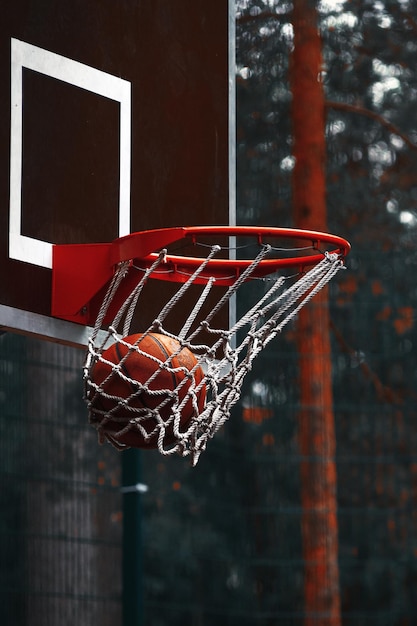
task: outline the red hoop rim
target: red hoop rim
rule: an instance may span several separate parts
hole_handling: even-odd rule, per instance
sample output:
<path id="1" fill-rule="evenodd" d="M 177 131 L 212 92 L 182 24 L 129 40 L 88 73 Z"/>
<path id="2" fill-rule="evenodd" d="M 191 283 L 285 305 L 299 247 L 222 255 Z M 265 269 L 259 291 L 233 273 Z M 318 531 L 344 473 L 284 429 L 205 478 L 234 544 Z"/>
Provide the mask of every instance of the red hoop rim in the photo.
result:
<path id="1" fill-rule="evenodd" d="M 312 249 L 319 251 L 313 254 L 276 259 L 263 259 L 254 271 L 251 277 L 263 277 L 280 269 L 295 267 L 303 268 L 315 265 L 323 259 L 325 252 L 320 251 L 320 246 L 325 245 L 330 248 L 326 252 L 337 254 L 342 260 L 349 252 L 351 247 L 348 241 L 339 236 L 328 233 L 294 228 L 243 226 L 194 226 L 151 230 L 134 233 L 118 239 L 114 241 L 112 258 L 115 264 L 123 261 L 132 260 L 142 265 L 141 269 L 147 269 L 157 259 L 157 252 L 169 244 L 180 240 L 189 238 L 195 241 L 202 236 L 244 236 L 257 238 L 259 245 L 266 238 L 296 239 L 310 242 Z M 174 255 L 168 254 L 166 258 L 157 271 L 150 276 L 153 278 L 176 282 L 184 282 L 201 264 L 204 258 Z M 201 276 L 199 282 L 207 282 L 208 274 L 221 281 L 225 285 L 229 284 L 252 263 L 254 259 L 212 259 L 207 262 L 206 276 Z"/>
<path id="2" fill-rule="evenodd" d="M 244 226 L 196 226 L 170 228 L 144 231 L 127 235 L 110 243 L 53 245 L 51 313 L 55 317 L 83 324 L 92 324 L 95 320 L 94 313 L 98 311 L 101 290 L 112 280 L 115 267 L 122 262 L 128 262 L 142 272 L 148 270 L 158 258 L 158 253 L 169 245 L 186 238 L 195 239 L 200 236 L 255 236 L 260 244 L 265 237 L 277 237 L 310 241 L 314 254 L 287 258 L 262 260 L 248 278 L 262 278 L 280 269 L 295 267 L 300 271 L 321 261 L 326 252 L 338 254 L 341 261 L 350 252 L 350 243 L 338 236 L 321 232 L 296 229 Z M 197 284 L 205 284 L 214 277 L 217 286 L 232 286 L 241 273 L 252 264 L 253 259 L 210 259 L 201 273 L 192 280 Z M 169 254 L 149 276 L 153 279 L 185 284 L 204 261 L 202 257 L 173 256 Z M 328 248 L 320 252 L 320 246 Z"/>

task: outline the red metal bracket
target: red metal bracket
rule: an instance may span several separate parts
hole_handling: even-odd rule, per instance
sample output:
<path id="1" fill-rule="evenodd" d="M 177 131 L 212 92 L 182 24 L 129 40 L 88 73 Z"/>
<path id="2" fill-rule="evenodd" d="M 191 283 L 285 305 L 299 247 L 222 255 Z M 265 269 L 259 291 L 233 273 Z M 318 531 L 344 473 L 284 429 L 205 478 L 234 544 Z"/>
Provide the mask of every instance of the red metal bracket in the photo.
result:
<path id="1" fill-rule="evenodd" d="M 186 228 L 172 228 L 146 231 L 130 235 L 117 239 L 111 243 L 87 244 L 66 244 L 53 246 L 52 279 L 52 293 L 51 312 L 52 316 L 85 325 L 93 324 L 100 304 L 95 302 L 95 298 L 104 290 L 114 273 L 114 268 L 119 262 L 131 259 L 145 257 L 156 250 L 184 237 Z"/>

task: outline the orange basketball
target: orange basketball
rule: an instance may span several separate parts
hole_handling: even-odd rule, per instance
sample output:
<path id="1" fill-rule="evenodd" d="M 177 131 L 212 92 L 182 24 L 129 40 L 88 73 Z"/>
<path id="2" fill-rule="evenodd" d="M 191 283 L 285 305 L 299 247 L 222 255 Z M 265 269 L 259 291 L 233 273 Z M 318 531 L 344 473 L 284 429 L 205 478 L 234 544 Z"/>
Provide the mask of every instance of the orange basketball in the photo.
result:
<path id="1" fill-rule="evenodd" d="M 158 420 L 152 411 L 157 409 L 160 417 L 165 423 L 170 419 L 175 398 L 171 393 L 186 378 L 177 393 L 179 404 L 184 400 L 191 386 L 199 385 L 203 377 L 203 372 L 199 366 L 189 374 L 197 364 L 197 360 L 193 353 L 185 347 L 181 349 L 178 341 L 164 335 L 153 333 L 144 336 L 140 334 L 131 335 L 123 339 L 126 344 L 134 345 L 142 337 L 137 346 L 143 354 L 118 342 L 111 346 L 102 353 L 102 358 L 116 365 L 120 363 L 120 373 L 110 365 L 98 360 L 92 368 L 91 380 L 102 387 L 104 393 L 112 398 L 106 397 L 91 390 L 89 395 L 92 421 L 103 422 L 103 433 L 108 440 L 119 445 L 140 448 L 157 448 L 159 432 Z M 186 429 L 195 412 L 191 396 L 181 410 L 180 432 Z M 165 429 L 164 443 L 169 445 L 175 442 L 172 421 Z M 199 412 L 203 410 L 206 397 L 206 389 L 203 384 L 196 397 Z M 148 390 L 140 390 L 140 386 L 134 383 L 145 384 L 153 375 L 154 377 L 147 385 Z M 146 439 L 138 424 L 149 434 L 157 429 L 150 439 Z M 165 393 L 157 395 L 150 392 L 164 390 Z M 124 434 L 119 434 L 129 423 L 129 428 Z M 167 366 L 161 370 L 161 365 L 169 359 Z M 110 417 L 102 414 L 111 411 Z M 123 375 L 134 382 L 126 380 Z"/>

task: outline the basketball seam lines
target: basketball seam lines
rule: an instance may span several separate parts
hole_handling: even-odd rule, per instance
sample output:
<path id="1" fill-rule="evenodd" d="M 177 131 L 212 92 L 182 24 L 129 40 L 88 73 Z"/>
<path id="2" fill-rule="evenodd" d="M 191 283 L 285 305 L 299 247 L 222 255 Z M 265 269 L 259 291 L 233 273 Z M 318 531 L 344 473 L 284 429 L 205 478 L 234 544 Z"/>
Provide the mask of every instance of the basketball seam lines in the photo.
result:
<path id="1" fill-rule="evenodd" d="M 153 335 L 149 335 L 149 339 L 150 337 L 158 346 L 161 350 L 162 352 L 165 356 L 165 360 L 169 358 L 169 356 L 170 356 L 162 342 L 161 342 Z M 170 372 L 172 378 L 173 388 L 175 390 L 178 383 L 175 375 L 174 372 Z"/>
<path id="2" fill-rule="evenodd" d="M 166 360 L 170 356 L 165 347 L 154 335 L 148 335 L 148 338 L 153 340 L 157 345 L 160 349 Z M 124 374 L 129 380 L 129 384 L 133 392 L 137 391 L 134 386 L 131 382 L 131 377 L 127 367 L 126 368 L 126 363 L 122 363 L 121 368 Z M 120 344 L 117 342 L 115 348 L 120 364 L 123 358 L 120 351 Z M 175 389 L 178 383 L 174 372 L 170 372 L 171 377 L 172 379 L 173 389 Z M 149 408 L 146 403 L 141 394 L 140 398 L 137 398 L 143 403 L 145 408 Z"/>

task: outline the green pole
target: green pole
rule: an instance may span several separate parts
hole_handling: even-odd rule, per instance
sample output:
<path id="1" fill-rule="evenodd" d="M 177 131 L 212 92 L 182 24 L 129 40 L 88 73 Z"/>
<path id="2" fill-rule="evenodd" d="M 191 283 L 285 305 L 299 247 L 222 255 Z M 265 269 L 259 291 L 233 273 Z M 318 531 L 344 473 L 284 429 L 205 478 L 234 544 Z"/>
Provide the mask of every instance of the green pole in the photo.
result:
<path id="1" fill-rule="evenodd" d="M 123 578 L 122 602 L 123 610 L 123 626 L 140 626 L 144 625 L 143 596 L 142 542 L 141 524 L 142 520 L 142 493 L 147 492 L 147 487 L 140 482 L 141 474 L 140 451 L 132 448 L 122 453 L 122 476 L 123 512 Z"/>

